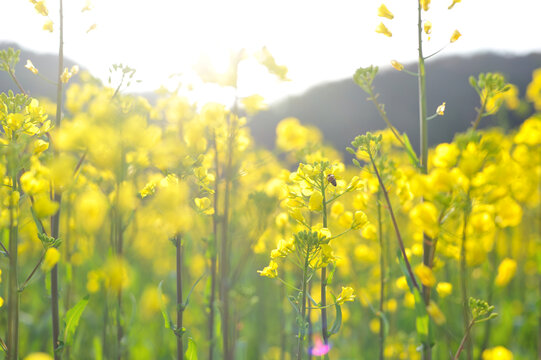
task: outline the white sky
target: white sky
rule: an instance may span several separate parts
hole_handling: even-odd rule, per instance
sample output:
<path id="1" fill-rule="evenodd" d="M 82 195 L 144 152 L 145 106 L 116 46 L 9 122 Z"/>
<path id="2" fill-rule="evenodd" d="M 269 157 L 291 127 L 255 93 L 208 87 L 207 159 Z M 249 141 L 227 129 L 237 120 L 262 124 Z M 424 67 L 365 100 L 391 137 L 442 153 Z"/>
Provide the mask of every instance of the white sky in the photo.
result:
<path id="1" fill-rule="evenodd" d="M 383 1 L 367 0 L 277 0 L 269 1 L 245 0 L 93 0 L 93 10 L 81 13 L 86 0 L 64 0 L 65 32 L 65 55 L 106 81 L 109 67 L 114 63 L 122 63 L 137 69 L 136 78 L 143 81 L 132 90 L 152 90 L 168 82 L 168 75 L 175 73 L 188 73 L 203 53 L 208 55 L 219 68 L 229 57 L 229 51 L 244 48 L 252 52 L 266 45 L 279 64 L 288 65 L 291 82 L 280 85 L 255 65 L 244 65 L 239 76 L 239 91 L 245 94 L 257 92 L 271 100 L 293 93 L 298 93 L 310 86 L 326 81 L 350 77 L 358 67 L 373 64 L 386 66 L 392 58 L 405 63 L 416 59 L 416 0 L 388 0 L 384 2 L 395 15 L 394 21 L 377 17 L 377 9 Z M 432 40 L 425 46 L 425 54 L 430 54 L 448 43 L 453 30 L 458 29 L 463 36 L 438 56 L 487 50 L 514 53 L 541 51 L 541 29 L 539 17 L 541 13 L 541 0 L 464 0 L 451 10 L 446 10 L 452 0 L 433 0 L 429 11 L 422 16 L 433 23 Z M 42 27 L 47 18 L 37 14 L 29 0 L 0 0 L 0 41 L 15 41 L 23 47 L 41 52 L 54 53 L 58 52 L 58 1 L 45 1 L 56 27 L 53 33 L 43 32 Z M 393 38 L 388 38 L 373 31 L 380 22 L 384 22 L 393 33 Z M 95 22 L 96 29 L 87 34 L 86 30 Z"/>

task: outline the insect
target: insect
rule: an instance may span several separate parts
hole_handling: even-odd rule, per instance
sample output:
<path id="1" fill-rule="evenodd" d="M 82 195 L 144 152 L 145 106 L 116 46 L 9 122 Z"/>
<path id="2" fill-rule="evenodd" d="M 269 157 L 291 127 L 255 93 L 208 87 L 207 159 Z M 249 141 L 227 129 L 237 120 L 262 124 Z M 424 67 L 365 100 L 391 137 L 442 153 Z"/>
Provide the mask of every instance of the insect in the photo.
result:
<path id="1" fill-rule="evenodd" d="M 329 174 L 328 176 L 327 174 L 327 181 L 331 184 L 336 187 L 337 185 L 336 179 L 334 175 L 333 174 Z"/>

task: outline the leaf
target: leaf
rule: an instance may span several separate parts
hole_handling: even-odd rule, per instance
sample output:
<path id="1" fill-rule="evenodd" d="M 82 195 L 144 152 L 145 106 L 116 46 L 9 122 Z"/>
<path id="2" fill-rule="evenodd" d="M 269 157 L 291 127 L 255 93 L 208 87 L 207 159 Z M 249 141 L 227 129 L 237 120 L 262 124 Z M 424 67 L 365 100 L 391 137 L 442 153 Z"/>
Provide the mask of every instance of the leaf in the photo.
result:
<path id="1" fill-rule="evenodd" d="M 389 327 L 389 322 L 384 312 L 378 311 L 376 315 L 382 319 L 383 325 L 384 334 L 384 338 L 387 338 L 389 331 L 390 325 Z"/>
<path id="2" fill-rule="evenodd" d="M 197 352 L 197 348 L 196 344 L 192 338 L 190 336 L 188 339 L 188 344 L 187 349 L 185 355 L 187 360 L 196 360 L 198 359 Z"/>
<path id="3" fill-rule="evenodd" d="M 342 322 L 342 314 L 341 307 L 336 301 L 336 297 L 332 294 L 331 294 L 335 303 L 336 315 L 335 320 L 331 328 L 328 332 L 329 337 L 330 336 L 334 334 L 337 334 L 340 329 Z"/>
<path id="4" fill-rule="evenodd" d="M 406 133 L 402 133 L 404 134 L 402 135 L 406 148 L 407 153 L 410 159 L 410 160 L 415 167 L 420 168 L 420 162 L 414 150 L 413 149 L 409 139 Z"/>
<path id="5" fill-rule="evenodd" d="M 187 297 L 184 303 L 185 304 L 179 304 L 176 306 L 181 306 L 184 309 L 178 309 L 176 310 L 181 310 L 185 309 L 188 306 L 190 297 L 193 291 L 196 286 L 207 274 L 205 273 L 203 273 L 193 285 L 188 293 Z"/>
<path id="6" fill-rule="evenodd" d="M 65 346 L 69 346 L 73 341 L 74 335 L 79 323 L 79 321 L 88 303 L 89 299 L 89 295 L 86 295 L 70 309 L 67 312 L 64 318 L 65 329 L 64 330 L 64 337 L 63 341 Z"/>
<path id="7" fill-rule="evenodd" d="M 160 305 L 161 312 L 164 319 L 164 325 L 166 329 L 173 328 L 174 328 L 173 323 L 166 308 L 165 304 L 163 300 L 163 293 L 162 288 L 163 280 L 159 282 L 158 289 L 158 294 Z"/>
<path id="8" fill-rule="evenodd" d="M 406 267 L 405 261 L 401 251 L 397 249 L 397 255 L 399 259 L 399 264 L 403 274 L 405 277 L 411 292 L 413 295 L 415 300 L 416 320 L 416 328 L 419 339 L 423 344 L 432 344 L 432 333 L 430 325 L 430 321 L 426 307 L 418 288 L 413 285 L 413 281 Z"/>

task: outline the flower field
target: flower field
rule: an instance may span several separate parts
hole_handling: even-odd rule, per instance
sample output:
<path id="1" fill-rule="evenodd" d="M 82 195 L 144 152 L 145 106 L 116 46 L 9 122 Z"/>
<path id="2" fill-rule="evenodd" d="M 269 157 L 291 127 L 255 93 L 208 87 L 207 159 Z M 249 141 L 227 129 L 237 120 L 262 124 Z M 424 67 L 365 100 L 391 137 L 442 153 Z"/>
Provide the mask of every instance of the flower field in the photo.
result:
<path id="1" fill-rule="evenodd" d="M 291 116 L 277 124 L 275 149 L 264 149 L 253 141 L 248 126 L 254 114 L 266 107 L 262 96 L 234 97 L 232 104 L 195 103 L 178 91 L 161 91 L 155 102 L 130 94 L 127 86 L 136 70 L 118 64 L 111 69 L 119 82 L 108 86 L 77 67 L 64 68 L 61 45 L 56 100 L 29 97 L 14 71 L 20 52 L 0 48 L 0 69 L 11 75 L 14 90 L 0 95 L 0 176 L 0 343 L 2 356 L 9 360 L 92 359 L 442 359 L 521 360 L 541 358 L 541 68 L 535 72 L 524 96 L 499 73 L 471 74 L 470 83 L 479 96 L 479 108 L 472 110 L 472 127 L 449 142 L 428 148 L 426 122 L 445 115 L 445 102 L 436 109 L 426 109 L 425 70 L 423 44 L 432 33 L 432 23 L 423 20 L 431 1 L 420 0 L 418 14 L 419 60 L 415 71 L 393 60 L 392 67 L 419 80 L 419 118 L 421 142 L 415 145 L 391 123 L 374 85 L 378 67 L 359 68 L 352 78 L 378 110 L 383 130 L 351 137 L 348 149 L 336 149 L 326 145 L 325 134 Z M 204 80 L 236 91 L 238 64 L 251 55 L 271 77 L 287 81 L 287 68 L 265 48 L 253 54 L 241 53 L 232 60 L 229 73 Z M 481 130 L 502 107 L 525 115 L 521 126 L 507 131 L 493 126 Z M 392 37 L 392 11 L 382 4 L 377 15 L 384 19 L 375 31 Z M 32 0 L 35 10 L 48 17 L 45 2 Z M 460 40 L 460 31 L 453 32 L 446 46 Z M 29 59 L 25 67 L 39 77 L 39 71 Z M 53 23 L 47 20 L 44 31 L 53 31 Z M 454 0 L 448 10 L 461 5 Z"/>

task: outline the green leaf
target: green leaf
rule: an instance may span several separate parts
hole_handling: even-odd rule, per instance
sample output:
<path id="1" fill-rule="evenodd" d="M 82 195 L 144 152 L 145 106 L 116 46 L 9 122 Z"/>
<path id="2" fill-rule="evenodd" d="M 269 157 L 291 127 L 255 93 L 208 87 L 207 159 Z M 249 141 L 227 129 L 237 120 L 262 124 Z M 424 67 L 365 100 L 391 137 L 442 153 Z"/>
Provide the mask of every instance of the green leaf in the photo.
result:
<path id="1" fill-rule="evenodd" d="M 196 360 L 198 359 L 197 352 L 197 348 L 196 344 L 192 338 L 190 336 L 188 339 L 188 346 L 185 355 L 187 360 Z"/>
<path id="2" fill-rule="evenodd" d="M 74 335 L 79 323 L 79 321 L 88 303 L 89 299 L 89 295 L 86 295 L 69 310 L 67 312 L 64 318 L 65 327 L 64 332 L 64 342 L 65 346 L 69 346 L 73 342 Z"/>
<path id="3" fill-rule="evenodd" d="M 163 293 L 162 288 L 163 280 L 159 282 L 158 289 L 158 294 L 162 315 L 164 319 L 164 325 L 166 329 L 173 328 L 174 328 L 173 323 L 166 308 L 165 304 L 163 300 Z"/>
<path id="4" fill-rule="evenodd" d="M 412 164 L 418 168 L 420 168 L 420 162 L 414 150 L 413 149 L 409 139 L 406 133 L 403 133 L 403 139 L 406 146 L 406 150 Z"/>
<path id="5" fill-rule="evenodd" d="M 178 304 L 177 307 L 179 306 L 183 309 L 176 309 L 179 310 L 183 310 L 188 306 L 190 297 L 193 291 L 196 286 L 207 274 L 205 273 L 203 273 L 193 285 L 188 293 L 187 297 L 184 303 L 185 304 Z"/>
<path id="6" fill-rule="evenodd" d="M 384 338 L 387 338 L 389 331 L 390 325 L 389 327 L 389 322 L 384 312 L 380 311 L 379 311 L 375 314 L 382 319 L 383 325 L 384 334 Z"/>
<path id="7" fill-rule="evenodd" d="M 430 325 L 430 320 L 426 308 L 426 306 L 420 293 L 418 288 L 415 287 L 412 279 L 407 269 L 405 261 L 401 251 L 397 249 L 397 255 L 399 260 L 399 264 L 402 272 L 405 277 L 411 292 L 413 295 L 415 300 L 416 320 L 416 328 L 419 339 L 423 344 L 432 345 L 432 333 Z"/>
<path id="8" fill-rule="evenodd" d="M 336 266 L 334 266 L 330 265 L 331 269 L 327 277 L 326 282 L 327 285 L 331 285 L 333 280 L 336 269 Z"/>
<path id="9" fill-rule="evenodd" d="M 336 302 L 336 298 L 332 293 L 331 295 L 335 303 L 336 315 L 335 320 L 331 328 L 328 332 L 329 337 L 334 334 L 337 334 L 340 329 L 342 322 L 342 315 L 341 306 L 337 303 Z"/>

